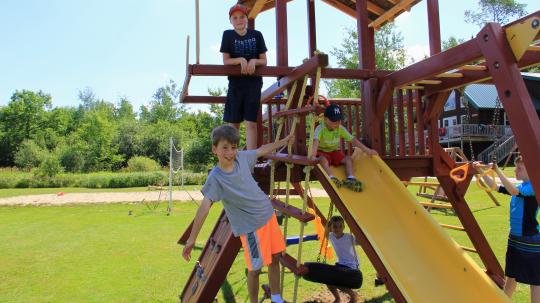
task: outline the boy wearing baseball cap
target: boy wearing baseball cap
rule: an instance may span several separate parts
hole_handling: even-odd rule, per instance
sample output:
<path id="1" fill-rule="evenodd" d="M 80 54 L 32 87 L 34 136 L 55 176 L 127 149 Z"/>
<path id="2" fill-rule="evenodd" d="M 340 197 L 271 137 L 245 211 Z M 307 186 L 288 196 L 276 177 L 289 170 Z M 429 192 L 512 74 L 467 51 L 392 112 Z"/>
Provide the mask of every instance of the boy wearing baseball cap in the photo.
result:
<path id="1" fill-rule="evenodd" d="M 225 30 L 223 34 L 220 51 L 223 56 L 223 65 L 240 65 L 241 72 L 242 76 L 228 76 L 229 81 L 224 113 L 224 121 L 239 129 L 241 122 L 245 121 L 246 131 L 246 149 L 256 149 L 257 145 L 257 121 L 260 104 L 262 81 L 262 77 L 258 76 L 253 76 L 256 66 L 264 66 L 267 64 L 266 55 L 267 48 L 261 32 L 254 30 L 248 28 L 248 8 L 240 4 L 236 4 L 229 9 L 229 20 L 234 29 L 230 30 Z"/>
<path id="2" fill-rule="evenodd" d="M 325 171 L 338 187 L 344 185 L 354 191 L 362 191 L 362 183 L 355 178 L 353 174 L 353 168 L 351 158 L 343 153 L 340 148 L 340 139 L 342 138 L 347 142 L 351 142 L 353 146 L 358 148 L 369 155 L 377 155 L 376 151 L 367 147 L 349 133 L 345 127 L 341 125 L 342 115 L 342 110 L 337 104 L 331 104 L 325 109 L 324 116 L 324 123 L 319 124 L 315 130 L 314 137 L 313 149 L 317 151 L 316 155 L 320 158 L 320 162 Z M 347 179 L 342 181 L 333 176 L 330 170 L 330 165 L 337 166 L 345 164 L 346 169 Z"/>

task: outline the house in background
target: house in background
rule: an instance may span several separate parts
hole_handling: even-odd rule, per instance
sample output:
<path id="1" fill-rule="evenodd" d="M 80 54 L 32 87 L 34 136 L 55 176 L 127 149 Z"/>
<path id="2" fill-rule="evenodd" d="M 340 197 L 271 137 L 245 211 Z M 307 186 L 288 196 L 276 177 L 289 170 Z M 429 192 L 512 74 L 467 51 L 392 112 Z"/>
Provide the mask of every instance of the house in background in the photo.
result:
<path id="1" fill-rule="evenodd" d="M 449 147 L 460 147 L 471 160 L 471 144 L 474 159 L 489 162 L 494 156 L 500 161 L 504 160 L 515 148 L 515 142 L 509 121 L 502 104 L 498 104 L 498 95 L 494 85 L 490 84 L 471 84 L 464 89 L 463 93 L 459 90 L 454 90 L 449 97 L 439 120 L 439 137 L 441 145 Z M 540 73 L 522 73 L 526 85 L 537 112 L 540 117 Z M 495 124 L 494 118 L 498 114 L 498 120 Z"/>

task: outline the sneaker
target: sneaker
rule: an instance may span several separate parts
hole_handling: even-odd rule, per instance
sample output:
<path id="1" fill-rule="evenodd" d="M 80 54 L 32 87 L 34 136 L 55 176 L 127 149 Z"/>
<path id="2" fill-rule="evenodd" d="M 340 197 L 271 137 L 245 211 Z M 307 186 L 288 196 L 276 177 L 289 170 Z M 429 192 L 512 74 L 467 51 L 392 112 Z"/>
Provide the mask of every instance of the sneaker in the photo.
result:
<path id="1" fill-rule="evenodd" d="M 385 284 L 384 281 L 380 278 L 376 278 L 374 281 L 374 283 L 375 287 L 380 286 Z"/>
<path id="2" fill-rule="evenodd" d="M 331 177 L 332 182 L 333 181 L 337 188 L 339 188 L 343 185 L 341 181 L 335 177 Z"/>
<path id="3" fill-rule="evenodd" d="M 344 186 L 355 192 L 361 192 L 363 187 L 363 183 L 355 178 L 347 178 L 347 179 L 343 181 L 343 186 Z"/>

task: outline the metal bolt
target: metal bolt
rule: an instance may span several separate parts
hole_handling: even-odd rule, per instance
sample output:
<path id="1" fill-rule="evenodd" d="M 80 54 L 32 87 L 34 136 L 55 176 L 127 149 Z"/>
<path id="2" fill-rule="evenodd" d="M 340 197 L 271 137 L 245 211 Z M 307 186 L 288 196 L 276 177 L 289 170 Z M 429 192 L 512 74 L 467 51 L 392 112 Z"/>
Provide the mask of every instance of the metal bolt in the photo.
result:
<path id="1" fill-rule="evenodd" d="M 535 29 L 540 25 L 540 20 L 536 19 L 535 18 L 532 22 L 532 28 Z"/>
<path id="2" fill-rule="evenodd" d="M 500 66 L 500 65 L 498 61 L 497 60 L 494 64 L 494 66 L 497 70 Z"/>
<path id="3" fill-rule="evenodd" d="M 505 90 L 504 95 L 505 93 L 505 97 L 509 98 L 511 95 L 511 91 L 509 90 Z"/>
<path id="4" fill-rule="evenodd" d="M 489 39 L 489 36 L 490 35 L 486 34 L 483 36 L 483 39 L 486 43 Z"/>

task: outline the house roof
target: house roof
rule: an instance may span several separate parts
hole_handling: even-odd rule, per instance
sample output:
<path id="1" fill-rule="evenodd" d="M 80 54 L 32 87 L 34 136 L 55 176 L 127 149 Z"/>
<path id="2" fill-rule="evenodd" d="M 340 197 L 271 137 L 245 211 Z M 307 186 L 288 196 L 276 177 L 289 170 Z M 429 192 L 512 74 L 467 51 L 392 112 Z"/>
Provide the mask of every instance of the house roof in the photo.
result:
<path id="1" fill-rule="evenodd" d="M 477 109 L 493 109 L 496 107 L 496 103 L 498 95 L 496 88 L 493 84 L 470 84 L 465 88 L 464 95 L 473 107 Z M 522 73 L 524 80 L 540 81 L 540 73 Z M 535 95 L 537 94 L 530 93 L 533 102 L 537 111 L 540 111 L 540 99 Z M 452 92 L 447 100 L 455 100 L 455 91 Z"/>
<path id="2" fill-rule="evenodd" d="M 370 27 L 378 28 L 386 23 L 394 20 L 398 16 L 404 12 L 408 11 L 421 0 L 368 0 L 367 4 L 368 12 L 368 17 L 370 21 Z M 321 0 L 325 3 L 350 16 L 356 19 L 356 0 Z M 245 5 L 252 10 L 256 10 L 255 15 L 261 12 L 271 9 L 275 7 L 275 0 L 238 0 L 238 3 Z M 287 0 L 287 2 L 294 1 L 292 0 Z"/>

